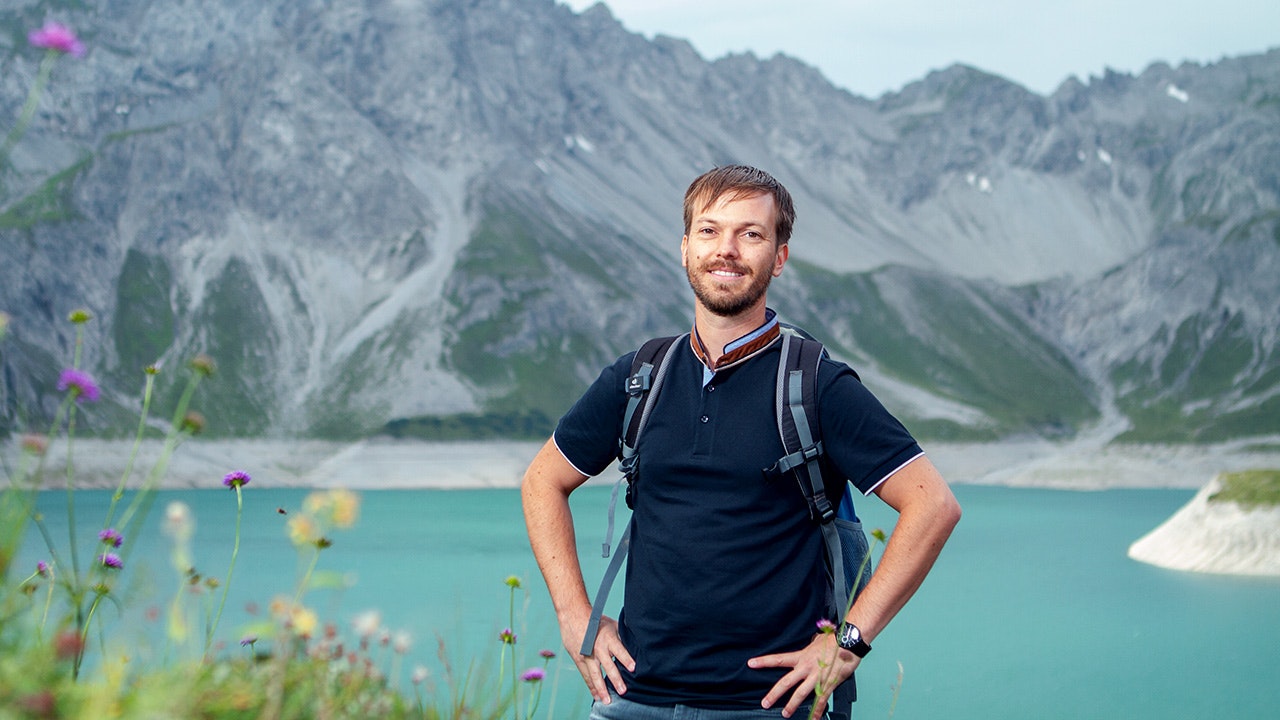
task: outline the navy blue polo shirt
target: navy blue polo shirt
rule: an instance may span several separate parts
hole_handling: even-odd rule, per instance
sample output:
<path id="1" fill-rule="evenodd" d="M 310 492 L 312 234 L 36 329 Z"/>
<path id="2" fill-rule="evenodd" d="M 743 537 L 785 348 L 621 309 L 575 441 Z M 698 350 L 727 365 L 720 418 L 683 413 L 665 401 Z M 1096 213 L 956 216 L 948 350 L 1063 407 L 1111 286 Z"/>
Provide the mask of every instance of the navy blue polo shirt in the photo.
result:
<path id="1" fill-rule="evenodd" d="M 704 385 L 704 367 L 686 341 L 672 346 L 668 373 L 639 442 L 632 535 L 620 623 L 622 640 L 637 662 L 634 674 L 622 669 L 630 700 L 653 705 L 683 704 L 710 708 L 756 707 L 784 670 L 750 670 L 746 661 L 753 656 L 798 650 L 810 642 L 825 611 L 824 547 L 820 531 L 809 519 L 802 492 L 791 475 L 768 478 L 763 471 L 784 455 L 775 420 L 775 384 L 781 343 L 776 342 L 742 364 L 720 370 Z M 842 363 L 824 359 L 819 368 L 819 410 L 825 453 L 824 481 L 833 506 L 841 500 L 847 477 L 865 494 L 922 451 L 913 438 Z M 583 474 L 598 475 L 614 461 L 626 400 L 624 385 L 635 353 L 629 353 L 606 369 L 559 423 L 553 439 L 566 459 Z"/>

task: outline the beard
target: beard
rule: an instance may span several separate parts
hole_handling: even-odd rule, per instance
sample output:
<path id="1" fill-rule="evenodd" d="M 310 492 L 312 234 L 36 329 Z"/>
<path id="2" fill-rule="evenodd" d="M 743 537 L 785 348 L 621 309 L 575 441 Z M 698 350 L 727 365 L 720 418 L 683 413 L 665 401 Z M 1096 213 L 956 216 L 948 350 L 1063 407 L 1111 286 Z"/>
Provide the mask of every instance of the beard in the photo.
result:
<path id="1" fill-rule="evenodd" d="M 755 272 L 749 268 L 738 266 L 727 268 L 737 272 L 747 272 L 750 282 L 746 287 L 736 292 L 729 289 L 727 284 L 717 282 L 704 265 L 696 270 L 691 267 L 687 269 L 688 282 L 700 304 L 713 314 L 723 317 L 731 317 L 736 316 L 751 308 L 764 296 L 773 276 L 768 272 Z"/>

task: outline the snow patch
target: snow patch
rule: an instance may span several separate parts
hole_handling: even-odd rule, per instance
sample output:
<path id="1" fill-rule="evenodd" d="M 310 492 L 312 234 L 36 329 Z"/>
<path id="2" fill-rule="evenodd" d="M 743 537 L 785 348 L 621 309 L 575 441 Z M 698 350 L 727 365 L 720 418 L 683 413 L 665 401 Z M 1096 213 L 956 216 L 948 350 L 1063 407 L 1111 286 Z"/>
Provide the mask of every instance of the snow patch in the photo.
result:
<path id="1" fill-rule="evenodd" d="M 993 187 L 989 178 L 985 176 L 981 176 L 974 173 L 968 173 L 965 177 L 967 184 L 981 192 L 989 194 L 993 191 Z"/>
<path id="2" fill-rule="evenodd" d="M 1112 157 L 1110 153 L 1103 149 L 1099 148 L 1097 151 L 1097 156 L 1099 160 L 1103 163 L 1107 165 L 1111 165 L 1112 161 Z"/>
<path id="3" fill-rule="evenodd" d="M 1171 82 L 1166 89 L 1167 96 L 1183 103 L 1187 103 L 1189 100 L 1189 94 Z"/>
<path id="4" fill-rule="evenodd" d="M 572 136 L 566 136 L 564 140 L 566 148 L 570 150 L 577 148 L 589 153 L 594 153 L 594 145 L 587 139 L 580 135 L 574 135 Z"/>

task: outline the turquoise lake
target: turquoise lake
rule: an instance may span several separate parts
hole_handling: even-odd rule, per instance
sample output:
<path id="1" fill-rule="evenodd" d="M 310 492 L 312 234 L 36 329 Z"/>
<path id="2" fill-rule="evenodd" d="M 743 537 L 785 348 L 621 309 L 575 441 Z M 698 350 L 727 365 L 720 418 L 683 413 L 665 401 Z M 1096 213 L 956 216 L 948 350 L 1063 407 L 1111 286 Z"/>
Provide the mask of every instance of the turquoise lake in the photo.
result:
<path id="1" fill-rule="evenodd" d="M 1128 559 L 1127 546 L 1160 523 L 1192 497 L 1189 490 L 1120 490 L 1080 492 L 957 485 L 965 516 L 922 590 L 878 640 L 859 672 L 858 718 L 889 718 L 900 662 L 903 676 L 893 718 L 949 720 L 1016 718 L 1275 718 L 1280 701 L 1280 580 L 1170 572 Z M 561 655 L 550 666 L 542 707 L 553 718 L 585 717 L 586 697 L 573 666 L 565 658 L 548 599 L 526 541 L 517 490 L 365 491 L 358 526 L 332 534 L 334 545 L 322 552 L 319 569 L 344 574 L 352 584 L 345 589 L 314 591 L 305 601 L 350 638 L 352 616 L 378 608 L 387 628 L 408 631 L 415 640 L 401 673 L 405 687 L 410 668 L 421 663 L 439 680 L 438 640 L 444 644 L 456 669 L 475 661 L 481 672 L 498 672 L 499 632 L 509 624 L 508 575 L 522 578 L 514 614 L 522 667 L 539 664 L 538 651 L 548 647 Z M 183 500 L 197 515 L 195 561 L 199 572 L 225 575 L 232 545 L 236 508 L 234 493 L 218 490 L 160 492 L 143 532 L 126 540 L 137 544 L 125 573 L 137 591 L 115 633 L 139 658 L 161 657 L 162 624 L 147 619 L 147 608 L 163 609 L 179 584 L 158 522 L 170 500 Z M 252 604 L 264 609 L 275 595 L 291 595 L 299 569 L 298 555 L 285 535 L 285 514 L 299 508 L 307 491 L 254 488 L 246 487 L 242 543 L 229 601 L 217 636 L 235 653 Z M 573 495 L 579 547 L 592 593 L 607 561 L 599 559 L 609 489 L 593 485 Z M 76 494 L 82 563 L 91 553 L 110 493 L 84 490 Z M 38 501 L 59 552 L 66 556 L 65 492 L 44 492 Z M 867 527 L 891 530 L 893 513 L 873 498 L 858 506 Z M 38 534 L 31 528 L 18 565 L 23 572 L 48 555 Z"/>

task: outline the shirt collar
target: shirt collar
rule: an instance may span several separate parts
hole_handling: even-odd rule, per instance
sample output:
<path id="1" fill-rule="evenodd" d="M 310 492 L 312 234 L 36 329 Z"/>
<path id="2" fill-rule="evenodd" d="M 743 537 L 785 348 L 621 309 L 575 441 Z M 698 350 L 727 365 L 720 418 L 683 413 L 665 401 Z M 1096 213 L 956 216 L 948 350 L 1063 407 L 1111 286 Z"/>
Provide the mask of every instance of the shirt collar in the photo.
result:
<path id="1" fill-rule="evenodd" d="M 713 365 L 709 360 L 710 354 L 699 336 L 696 323 L 690 335 L 691 348 L 703 365 L 703 386 L 707 384 L 716 372 L 742 363 L 769 347 L 780 335 L 779 323 L 775 311 L 766 307 L 764 323 L 757 329 L 725 345 L 721 356 Z"/>

